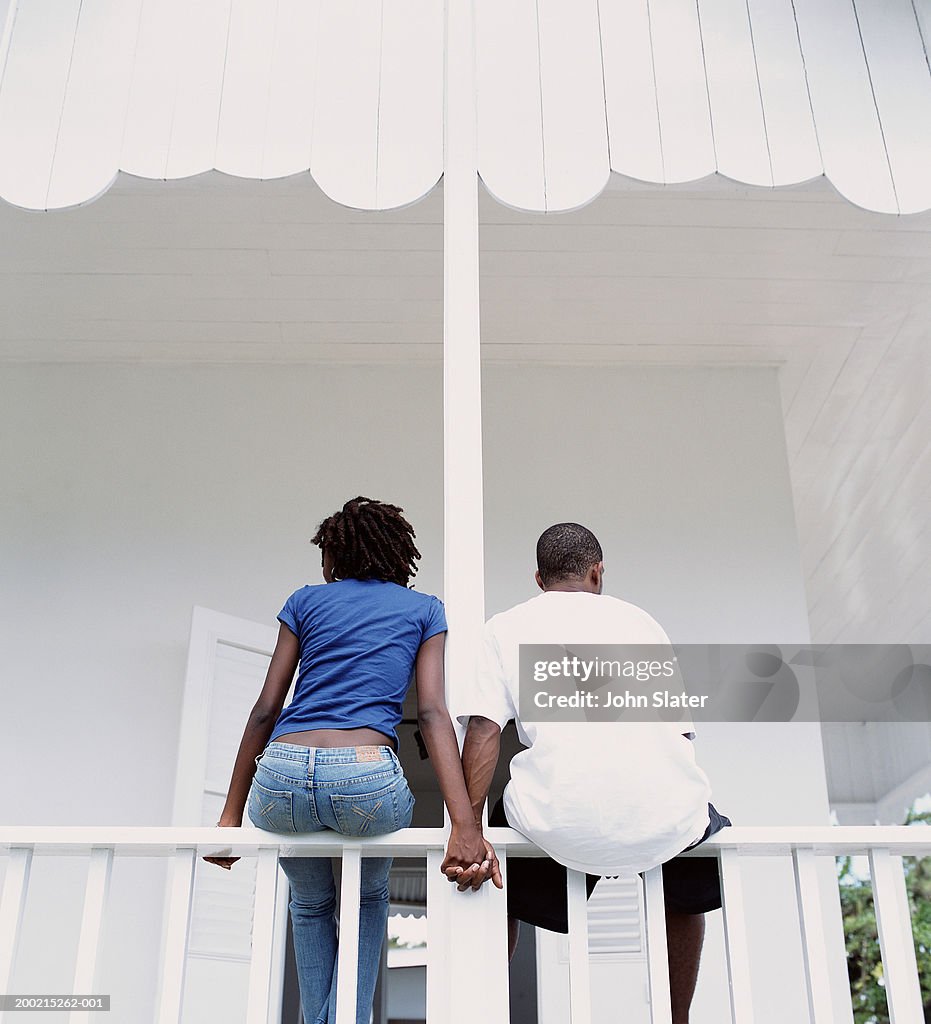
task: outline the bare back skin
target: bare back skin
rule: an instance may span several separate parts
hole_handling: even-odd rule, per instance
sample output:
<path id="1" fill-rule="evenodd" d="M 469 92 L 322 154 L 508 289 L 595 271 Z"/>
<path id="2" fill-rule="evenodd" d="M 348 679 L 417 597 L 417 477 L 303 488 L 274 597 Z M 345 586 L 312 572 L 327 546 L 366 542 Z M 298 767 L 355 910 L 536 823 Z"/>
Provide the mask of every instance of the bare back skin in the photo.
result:
<path id="1" fill-rule="evenodd" d="M 296 732 L 277 736 L 275 742 L 322 748 L 353 746 L 385 745 L 393 747 L 393 741 L 381 732 L 367 727 L 348 729 L 321 729 Z"/>

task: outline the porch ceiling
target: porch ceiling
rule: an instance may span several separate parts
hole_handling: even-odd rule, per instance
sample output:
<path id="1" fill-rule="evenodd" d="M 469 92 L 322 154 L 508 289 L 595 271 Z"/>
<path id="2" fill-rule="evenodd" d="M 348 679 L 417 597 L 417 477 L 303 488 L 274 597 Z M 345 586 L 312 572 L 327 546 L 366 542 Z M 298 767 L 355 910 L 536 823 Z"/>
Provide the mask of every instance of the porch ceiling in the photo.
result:
<path id="1" fill-rule="evenodd" d="M 814 636 L 818 640 L 927 641 L 931 623 L 931 536 L 924 513 L 931 486 L 931 409 L 927 400 L 931 312 L 931 212 L 897 219 L 867 212 L 841 199 L 824 179 L 780 190 L 752 189 L 712 177 L 698 185 L 656 187 L 615 178 L 597 202 L 571 213 L 545 216 L 514 211 L 482 197 L 482 341 L 486 361 L 615 364 L 773 365 L 780 368 L 788 447 Z M 442 333 L 442 196 L 439 188 L 413 207 L 384 213 L 351 211 L 327 200 L 307 175 L 264 183 L 211 173 L 183 181 L 158 182 L 122 176 L 105 196 L 89 206 L 47 215 L 0 205 L 0 298 L 5 314 L 0 346 L 1 361 L 359 362 L 440 361 Z"/>

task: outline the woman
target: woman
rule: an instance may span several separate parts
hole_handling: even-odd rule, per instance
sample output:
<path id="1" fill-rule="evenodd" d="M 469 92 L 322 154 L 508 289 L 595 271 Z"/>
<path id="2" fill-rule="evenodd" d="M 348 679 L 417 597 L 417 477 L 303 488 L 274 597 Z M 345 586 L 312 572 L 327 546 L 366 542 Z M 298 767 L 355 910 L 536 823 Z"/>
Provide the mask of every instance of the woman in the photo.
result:
<path id="1" fill-rule="evenodd" d="M 442 871 L 449 877 L 494 865 L 494 854 L 476 823 L 464 781 L 454 730 L 445 704 L 443 661 L 446 625 L 442 601 L 407 587 L 420 554 L 414 543 L 414 531 L 398 507 L 358 496 L 321 523 L 311 542 L 321 547 L 324 585 L 305 586 L 290 596 L 279 615 L 280 633 L 262 691 L 248 719 L 234 767 L 220 826 L 240 826 L 245 805 L 254 826 L 275 832 L 304 833 L 330 829 L 348 836 L 374 836 L 409 826 L 414 802 L 395 751 L 404 695 L 415 667 L 419 726 L 449 812 L 452 827 Z M 281 858 L 291 889 L 290 907 L 303 1013 L 306 1024 L 331 1024 L 335 1019 L 336 968 L 335 886 L 329 858 Z M 388 880 L 391 858 L 362 857 L 357 1024 L 369 1021 L 388 912 Z M 301 664 L 291 704 L 281 710 L 297 666 Z M 206 858 L 227 869 L 236 858 Z"/>

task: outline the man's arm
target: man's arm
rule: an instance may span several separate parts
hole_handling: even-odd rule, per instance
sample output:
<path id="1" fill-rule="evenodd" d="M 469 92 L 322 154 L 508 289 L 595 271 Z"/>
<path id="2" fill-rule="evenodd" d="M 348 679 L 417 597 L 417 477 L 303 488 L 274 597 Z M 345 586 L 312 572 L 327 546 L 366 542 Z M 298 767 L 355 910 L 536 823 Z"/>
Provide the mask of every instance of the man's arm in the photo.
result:
<path id="1" fill-rule="evenodd" d="M 474 817 L 477 823 L 481 825 L 483 809 L 485 804 L 499 757 L 501 730 L 495 722 L 480 716 L 471 716 L 469 721 L 462 751 L 463 770 Z"/>

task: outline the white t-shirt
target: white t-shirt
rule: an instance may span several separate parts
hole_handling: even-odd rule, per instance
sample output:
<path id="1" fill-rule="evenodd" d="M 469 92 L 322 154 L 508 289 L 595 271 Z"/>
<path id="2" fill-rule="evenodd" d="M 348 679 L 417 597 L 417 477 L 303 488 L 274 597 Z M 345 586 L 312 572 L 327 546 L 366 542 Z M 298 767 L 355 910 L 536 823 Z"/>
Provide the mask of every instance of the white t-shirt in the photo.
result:
<path id="1" fill-rule="evenodd" d="M 462 725 L 474 714 L 503 726 L 514 718 L 520 739 L 529 749 L 519 752 L 511 761 L 511 780 L 505 790 L 504 805 L 509 822 L 554 859 L 570 868 L 598 875 L 621 875 L 646 870 L 670 859 L 702 836 L 708 824 L 709 781 L 695 761 L 692 743 L 683 733 L 692 731 L 691 722 L 521 722 L 518 716 L 519 644 L 670 644 L 659 624 L 641 608 L 609 596 L 580 592 L 547 591 L 488 620 L 473 690 L 454 709 Z"/>

